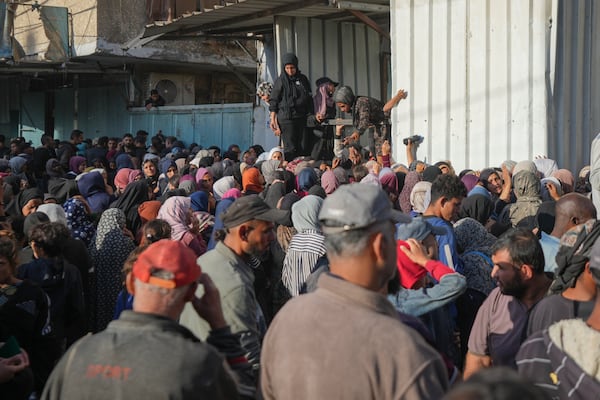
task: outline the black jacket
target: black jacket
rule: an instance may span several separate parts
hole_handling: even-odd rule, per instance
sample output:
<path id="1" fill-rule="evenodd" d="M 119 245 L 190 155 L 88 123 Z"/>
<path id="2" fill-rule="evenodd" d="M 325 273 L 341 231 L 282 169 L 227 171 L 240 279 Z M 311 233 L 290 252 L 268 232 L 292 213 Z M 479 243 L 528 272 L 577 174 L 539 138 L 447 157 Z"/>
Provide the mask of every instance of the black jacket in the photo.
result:
<path id="1" fill-rule="evenodd" d="M 144 399 L 237 399 L 239 395 L 237 387 L 223 356 L 213 346 L 199 341 L 188 329 L 165 317 L 125 310 L 119 319 L 110 323 L 107 329 L 97 334 L 85 337 L 73 345 L 57 365 L 49 379 L 43 394 L 42 399 Z"/>
<path id="2" fill-rule="evenodd" d="M 269 103 L 269 108 L 270 112 L 276 112 L 279 120 L 289 120 L 293 119 L 304 118 L 313 113 L 313 102 L 310 83 L 307 77 L 299 72 L 293 78 L 286 78 L 284 71 L 281 76 L 276 79 L 273 86 Z M 290 79 L 292 83 L 297 87 L 299 95 L 294 98 L 289 94 L 285 93 L 283 79 Z"/>

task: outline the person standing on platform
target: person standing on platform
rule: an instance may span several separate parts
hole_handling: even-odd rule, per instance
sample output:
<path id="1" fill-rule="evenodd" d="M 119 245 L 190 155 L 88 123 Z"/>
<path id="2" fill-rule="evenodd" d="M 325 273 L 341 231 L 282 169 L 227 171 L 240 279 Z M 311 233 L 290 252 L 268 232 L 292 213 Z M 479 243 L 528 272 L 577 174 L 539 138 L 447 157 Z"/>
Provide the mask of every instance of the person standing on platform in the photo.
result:
<path id="1" fill-rule="evenodd" d="M 270 120 L 270 126 L 274 133 L 282 139 L 286 160 L 289 161 L 305 152 L 302 148 L 302 141 L 305 134 L 307 122 L 307 116 L 313 113 L 313 102 L 310 83 L 307 77 L 301 73 L 298 67 L 298 59 L 295 54 L 289 53 L 282 56 L 283 71 L 274 83 L 269 102 Z"/>

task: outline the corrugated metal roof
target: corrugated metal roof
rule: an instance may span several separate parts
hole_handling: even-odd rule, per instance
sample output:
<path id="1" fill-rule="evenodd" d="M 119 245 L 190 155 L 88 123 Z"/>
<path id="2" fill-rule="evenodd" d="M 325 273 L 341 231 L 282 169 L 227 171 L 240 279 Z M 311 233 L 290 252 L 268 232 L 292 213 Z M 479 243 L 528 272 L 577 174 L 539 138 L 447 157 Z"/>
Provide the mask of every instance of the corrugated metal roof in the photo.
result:
<path id="1" fill-rule="evenodd" d="M 340 12 L 334 1 L 320 0 L 307 0 L 303 1 L 293 0 L 234 0 L 225 2 L 224 6 L 218 5 L 211 9 L 207 9 L 186 14 L 172 21 L 157 21 L 152 24 L 147 25 L 143 37 L 180 32 L 192 29 L 197 32 L 208 32 L 225 29 L 234 29 L 252 31 L 252 28 L 272 25 L 274 16 L 279 15 L 310 18 L 321 17 L 335 13 Z M 341 2 L 356 6 L 360 4 L 389 7 L 389 0 L 361 0 L 357 2 Z"/>

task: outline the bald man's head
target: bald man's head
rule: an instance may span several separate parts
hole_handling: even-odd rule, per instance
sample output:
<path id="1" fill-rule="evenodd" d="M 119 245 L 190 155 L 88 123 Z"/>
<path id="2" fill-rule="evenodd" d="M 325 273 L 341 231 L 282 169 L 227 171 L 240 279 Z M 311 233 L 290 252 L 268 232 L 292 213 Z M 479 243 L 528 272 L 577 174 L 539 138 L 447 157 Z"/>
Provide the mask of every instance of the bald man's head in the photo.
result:
<path id="1" fill-rule="evenodd" d="M 590 219 L 596 219 L 597 215 L 596 210 L 591 200 L 585 196 L 577 193 L 568 193 L 560 198 L 556 203 L 556 215 L 555 226 L 551 236 L 560 237 L 569 229 L 577 225 L 581 224 Z"/>

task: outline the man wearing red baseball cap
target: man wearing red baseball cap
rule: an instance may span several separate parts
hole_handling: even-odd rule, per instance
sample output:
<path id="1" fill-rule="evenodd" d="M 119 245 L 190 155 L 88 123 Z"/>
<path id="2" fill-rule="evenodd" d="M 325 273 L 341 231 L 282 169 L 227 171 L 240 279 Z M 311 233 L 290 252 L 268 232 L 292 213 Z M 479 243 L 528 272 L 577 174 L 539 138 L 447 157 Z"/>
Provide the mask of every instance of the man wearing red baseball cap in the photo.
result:
<path id="1" fill-rule="evenodd" d="M 207 274 L 202 274 L 194 253 L 189 248 L 177 241 L 162 240 L 152 244 L 140 254 L 127 278 L 127 288 L 134 296 L 133 311 L 124 311 L 118 320 L 111 322 L 105 330 L 94 335 L 84 337 L 73 345 L 54 369 L 42 395 L 42 399 L 104 399 L 108 398 L 179 399 L 205 398 L 218 399 L 234 399 L 239 397 L 238 386 L 225 363 L 238 372 L 249 366 L 237 341 L 231 334 L 223 316 L 218 291 Z M 192 304 L 198 315 L 210 324 L 212 331 L 207 341 L 213 346 L 203 343 L 177 321 L 187 302 Z M 200 299 L 194 295 L 199 283 L 204 287 L 204 294 Z"/>

